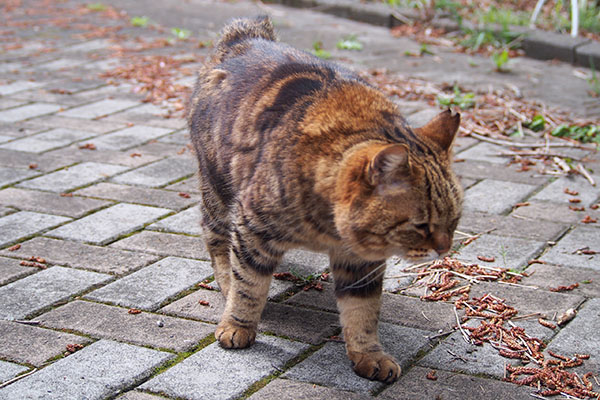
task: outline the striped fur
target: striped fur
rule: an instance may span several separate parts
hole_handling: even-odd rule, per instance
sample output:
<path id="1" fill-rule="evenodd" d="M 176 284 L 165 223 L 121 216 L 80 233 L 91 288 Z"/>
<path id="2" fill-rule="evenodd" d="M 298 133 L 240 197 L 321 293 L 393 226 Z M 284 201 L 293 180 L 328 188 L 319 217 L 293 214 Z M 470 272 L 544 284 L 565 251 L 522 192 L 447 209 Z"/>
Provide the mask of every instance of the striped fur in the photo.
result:
<path id="1" fill-rule="evenodd" d="M 257 324 L 265 304 L 272 274 L 288 249 L 300 247 L 329 253 L 348 354 L 358 375 L 391 383 L 399 376 L 399 365 L 381 349 L 377 335 L 377 323 L 385 259 L 394 254 L 403 255 L 448 252 L 461 211 L 462 191 L 450 168 L 450 150 L 459 122 L 459 116 L 445 111 L 422 128 L 410 129 L 395 104 L 352 72 L 276 41 L 270 19 L 264 18 L 235 20 L 225 28 L 214 55 L 201 70 L 191 101 L 188 121 L 199 164 L 203 231 L 217 280 L 227 300 L 225 311 L 215 333 L 220 345 L 227 348 L 245 348 L 254 341 Z"/>

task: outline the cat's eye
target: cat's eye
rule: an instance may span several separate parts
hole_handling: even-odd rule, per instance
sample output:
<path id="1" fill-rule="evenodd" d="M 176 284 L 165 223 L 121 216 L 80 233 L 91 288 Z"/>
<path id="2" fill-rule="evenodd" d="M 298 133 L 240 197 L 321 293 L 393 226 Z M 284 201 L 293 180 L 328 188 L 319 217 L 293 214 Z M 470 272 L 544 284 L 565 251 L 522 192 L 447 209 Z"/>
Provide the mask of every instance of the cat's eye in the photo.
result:
<path id="1" fill-rule="evenodd" d="M 424 223 L 420 224 L 415 224 L 415 228 L 418 230 L 422 230 L 423 231 L 428 232 L 429 228 L 429 224 L 427 223 Z"/>

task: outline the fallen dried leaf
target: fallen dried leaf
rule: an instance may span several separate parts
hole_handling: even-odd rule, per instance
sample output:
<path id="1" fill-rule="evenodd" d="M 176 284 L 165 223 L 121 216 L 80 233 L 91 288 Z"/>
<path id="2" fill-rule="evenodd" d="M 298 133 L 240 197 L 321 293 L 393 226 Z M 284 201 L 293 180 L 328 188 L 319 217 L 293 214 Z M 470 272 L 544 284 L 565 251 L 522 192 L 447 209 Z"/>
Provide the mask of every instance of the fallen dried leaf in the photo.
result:
<path id="1" fill-rule="evenodd" d="M 81 145 L 80 144 L 79 149 L 94 150 L 96 150 L 97 149 L 95 145 L 92 143 L 87 143 L 83 145 Z"/>
<path id="2" fill-rule="evenodd" d="M 594 204 L 589 207 L 594 210 L 595 210 L 599 208 L 600 206 L 600 204 Z"/>
<path id="3" fill-rule="evenodd" d="M 556 329 L 557 327 L 557 326 L 549 321 L 545 320 L 541 318 L 538 318 L 538 321 L 541 325 L 551 329 Z"/>
<path id="4" fill-rule="evenodd" d="M 574 196 L 580 195 L 578 191 L 571 190 L 567 188 L 565 188 L 564 191 L 564 193 Z"/>
<path id="5" fill-rule="evenodd" d="M 29 169 L 36 169 L 38 168 L 38 164 L 34 163 L 32 163 L 28 165 Z"/>
<path id="6" fill-rule="evenodd" d="M 568 202 L 573 203 L 580 203 L 581 201 L 581 199 L 573 198 L 568 200 L 570 201 Z"/>
<path id="7" fill-rule="evenodd" d="M 208 290 L 216 290 L 215 288 L 206 283 L 202 282 L 203 283 L 198 283 L 197 286 Z"/>
<path id="8" fill-rule="evenodd" d="M 72 353 L 73 353 L 83 348 L 84 346 L 80 344 L 74 343 L 76 344 L 67 344 L 66 347 L 67 352 Z"/>
<path id="9" fill-rule="evenodd" d="M 26 261 L 21 261 L 20 264 L 22 266 L 35 267 L 41 269 L 46 269 L 47 267 L 47 265 L 42 264 L 34 262 Z"/>
<path id="10" fill-rule="evenodd" d="M 579 283 L 574 283 L 574 284 L 567 286 L 559 286 L 556 288 L 549 288 L 550 291 L 555 292 L 561 292 L 574 290 L 574 289 L 579 287 Z"/>
<path id="11" fill-rule="evenodd" d="M 597 219 L 590 217 L 592 216 L 586 215 L 582 221 L 581 219 L 581 222 L 587 224 L 592 223 L 596 223 L 597 221 Z"/>
<path id="12" fill-rule="evenodd" d="M 203 300 L 199 300 L 198 303 L 203 306 L 210 306 L 210 303 L 207 301 Z"/>
<path id="13" fill-rule="evenodd" d="M 492 257 L 482 256 L 477 256 L 477 259 L 481 261 L 488 262 L 493 262 L 495 261 L 495 257 L 491 256 Z"/>
<path id="14" fill-rule="evenodd" d="M 7 250 L 10 251 L 16 251 L 20 249 L 21 247 L 21 245 L 19 244 L 17 244 L 13 246 L 8 248 Z"/>
<path id="15" fill-rule="evenodd" d="M 183 198 L 189 198 L 191 197 L 190 194 L 183 192 L 179 192 L 178 195 Z"/>
<path id="16" fill-rule="evenodd" d="M 585 211 L 585 207 L 581 207 L 569 206 L 569 209 L 573 211 Z"/>
<path id="17" fill-rule="evenodd" d="M 134 158 L 137 157 L 142 157 L 142 154 L 138 153 L 134 153 L 130 154 L 130 157 Z"/>
<path id="18" fill-rule="evenodd" d="M 130 308 L 128 311 L 129 314 L 140 314 L 142 311 L 138 309 L 134 308 Z"/>
<path id="19" fill-rule="evenodd" d="M 523 203 L 518 203 L 514 205 L 514 208 L 525 207 L 523 206 L 528 206 L 531 204 L 528 202 L 521 202 Z"/>
<path id="20" fill-rule="evenodd" d="M 426 379 L 436 381 L 438 379 L 436 375 L 436 370 L 430 370 L 426 376 Z"/>
<path id="21" fill-rule="evenodd" d="M 60 196 L 63 197 L 73 197 L 73 194 L 71 193 L 61 193 Z"/>
<path id="22" fill-rule="evenodd" d="M 558 325 L 561 326 L 572 320 L 576 315 L 578 313 L 572 308 L 570 308 L 560 315 L 558 316 L 557 321 Z"/>

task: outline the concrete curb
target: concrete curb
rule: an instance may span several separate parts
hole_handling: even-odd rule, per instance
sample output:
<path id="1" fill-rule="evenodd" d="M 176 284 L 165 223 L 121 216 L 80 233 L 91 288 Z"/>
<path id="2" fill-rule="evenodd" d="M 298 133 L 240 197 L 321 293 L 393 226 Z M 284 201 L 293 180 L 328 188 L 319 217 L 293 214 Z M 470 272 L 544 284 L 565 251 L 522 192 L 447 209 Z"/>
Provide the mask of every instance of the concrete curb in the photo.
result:
<path id="1" fill-rule="evenodd" d="M 510 31 L 521 32 L 525 35 L 523 40 L 522 47 L 527 57 L 543 60 L 551 60 L 555 59 L 590 68 L 600 68 L 600 43 L 582 37 L 574 38 L 568 35 L 517 26 L 511 26 Z M 347 0 L 268 0 L 265 2 L 300 8 L 310 8 L 317 11 L 357 21 L 390 28 L 404 24 L 403 19 L 418 20 L 422 18 L 419 13 L 411 9 L 405 9 L 395 12 L 387 5 L 380 3 L 361 3 L 357 1 Z M 450 30 L 458 30 L 458 24 L 454 20 L 438 15 L 432 21 L 434 26 Z M 465 22 L 462 24 L 475 29 L 475 25 Z"/>

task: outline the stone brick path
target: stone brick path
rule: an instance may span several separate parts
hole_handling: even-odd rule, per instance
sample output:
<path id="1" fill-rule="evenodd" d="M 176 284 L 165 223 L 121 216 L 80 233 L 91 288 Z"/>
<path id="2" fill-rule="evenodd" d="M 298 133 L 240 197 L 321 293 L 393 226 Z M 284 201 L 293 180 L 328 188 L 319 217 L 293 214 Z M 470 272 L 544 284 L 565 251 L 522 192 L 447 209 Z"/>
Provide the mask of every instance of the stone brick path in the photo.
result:
<path id="1" fill-rule="evenodd" d="M 363 52 L 332 51 L 334 57 L 358 69 L 378 67 L 438 82 L 458 82 L 472 88 L 516 84 L 524 95 L 582 116 L 597 116 L 600 105 L 585 95 L 587 83 L 573 75 L 572 65 L 521 59 L 511 75 L 492 73 L 490 61 L 433 47 L 436 60 L 403 58 L 404 51 L 418 51 L 417 42 L 391 37 L 387 30 L 311 11 L 243 2 L 109 1 L 90 7 L 75 0 L 51 4 L 30 0 L 15 8 L 7 1 L 0 22 L 0 175 L 0 399 L 234 399 L 354 399 L 376 397 L 384 399 L 525 399 L 535 390 L 503 382 L 505 359 L 487 344 L 480 348 L 467 345 L 453 328 L 456 324 L 452 304 L 424 302 L 414 295 L 395 293 L 408 282 L 394 277 L 406 266 L 390 260 L 380 327 L 383 345 L 404 367 L 400 381 L 391 386 L 361 379 L 352 372 L 341 342 L 329 339 L 340 332 L 331 283 L 323 282 L 323 290 L 304 291 L 290 282 L 274 280 L 255 346 L 238 352 L 219 349 L 212 334 L 224 305 L 220 293 L 196 285 L 213 274 L 199 234 L 195 164 L 181 117 L 165 118 L 166 110 L 176 108 L 177 99 L 158 105 L 145 102 L 138 82 L 99 77 L 104 73 L 146 56 L 170 55 L 187 62 L 171 76 L 174 83 L 191 86 L 194 71 L 211 49 L 198 47 L 198 40 L 214 40 L 221 25 L 230 17 L 271 12 L 282 40 L 304 49 L 319 41 L 329 50 L 345 35 L 356 34 L 365 45 Z M 553 331 L 528 318 L 518 322 L 532 334 L 549 342 L 549 348 L 567 354 L 590 353 L 583 370 L 598 372 L 600 365 L 600 254 L 582 254 L 578 249 L 600 250 L 600 223 L 582 224 L 583 216 L 600 217 L 600 211 L 588 208 L 600 201 L 600 189 L 579 176 L 552 178 L 533 169 L 523 173 L 498 155 L 506 148 L 461 137 L 457 142 L 455 167 L 466 189 L 465 211 L 459 230 L 482 236 L 460 249 L 457 259 L 479 263 L 477 256 L 495 257 L 497 266 L 533 272 L 519 287 L 484 282 L 473 287 L 472 296 L 492 293 L 518 309 L 521 314 L 542 313 L 550 319 L 570 308 L 579 310 L 573 322 Z M 327 271 L 328 263 L 324 256 L 296 250 L 287 255 L 281 270 L 308 276 Z M 422 103 L 401 102 L 411 122 L 418 125 L 435 111 Z M 115 45 L 136 47 L 141 36 L 146 43 L 170 37 L 169 46 L 149 46 L 122 58 Z M 600 183 L 600 156 L 579 150 L 569 150 L 572 157 L 585 160 Z M 571 210 L 565 188 L 578 191 L 585 213 Z M 175 40 L 170 27 L 189 28 L 195 40 Z M 148 28 L 132 27 L 128 18 L 145 15 L 153 21 Z M 555 294 L 549 288 L 580 282 L 578 290 Z M 437 369 L 437 381 L 424 378 L 431 369 Z M 113 13 L 110 3 L 129 14 Z M 546 263 L 527 266 L 533 258 Z M 527 201 L 530 206 L 515 208 L 515 204 Z M 110 33 L 119 26 L 118 37 Z"/>

